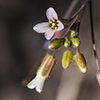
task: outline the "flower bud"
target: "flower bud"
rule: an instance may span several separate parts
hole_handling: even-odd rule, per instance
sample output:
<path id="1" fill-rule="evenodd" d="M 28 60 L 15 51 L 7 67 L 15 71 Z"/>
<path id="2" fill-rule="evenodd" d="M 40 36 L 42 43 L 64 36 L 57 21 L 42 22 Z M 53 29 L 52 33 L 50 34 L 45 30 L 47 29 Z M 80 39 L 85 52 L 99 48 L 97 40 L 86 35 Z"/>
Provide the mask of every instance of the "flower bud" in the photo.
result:
<path id="1" fill-rule="evenodd" d="M 48 75 L 46 76 L 48 76 L 50 72 L 56 61 L 54 57 L 49 54 L 47 54 L 43 60 L 41 65 L 40 68 L 43 67 L 42 72 L 42 76 Z"/>
<path id="2" fill-rule="evenodd" d="M 63 38 L 65 39 L 64 42 L 64 46 L 67 47 L 70 45 L 70 39 L 67 37 Z"/>
<path id="3" fill-rule="evenodd" d="M 48 48 L 51 49 L 57 49 L 63 45 L 64 38 L 63 40 L 63 38 L 59 39 L 57 38 L 53 40 L 49 43 Z"/>
<path id="4" fill-rule="evenodd" d="M 71 30 L 71 37 L 74 37 L 75 35 L 75 30 Z"/>
<path id="5" fill-rule="evenodd" d="M 84 57 L 83 54 L 82 54 L 78 52 L 74 55 L 74 60 L 76 64 L 76 65 L 80 72 L 85 73 L 87 70 L 86 62 Z"/>
<path id="6" fill-rule="evenodd" d="M 28 88 L 32 89 L 36 88 L 36 91 L 40 93 L 41 93 L 43 89 L 44 83 L 47 77 L 49 76 L 50 72 L 54 65 L 56 60 L 55 59 L 54 57 L 49 54 L 47 54 L 44 58 L 41 65 L 40 66 L 37 72 L 37 74 L 35 78 L 30 81 L 27 85 Z"/>
<path id="7" fill-rule="evenodd" d="M 68 68 L 68 67 L 70 64 L 72 59 L 73 53 L 74 52 L 68 50 L 63 53 L 62 61 L 62 65 L 64 69 Z"/>
<path id="8" fill-rule="evenodd" d="M 46 54 L 46 55 L 43 60 L 38 70 L 37 69 L 37 74 L 40 72 L 41 72 L 41 76 L 48 76 L 48 75 L 50 72 L 55 63 L 55 61 L 56 61 L 54 57 L 49 54 Z M 40 71 L 40 70 L 41 70 L 42 71 Z"/>
<path id="9" fill-rule="evenodd" d="M 79 38 L 77 36 L 73 36 L 75 37 L 72 37 L 72 42 L 75 47 L 78 47 L 80 44 Z"/>

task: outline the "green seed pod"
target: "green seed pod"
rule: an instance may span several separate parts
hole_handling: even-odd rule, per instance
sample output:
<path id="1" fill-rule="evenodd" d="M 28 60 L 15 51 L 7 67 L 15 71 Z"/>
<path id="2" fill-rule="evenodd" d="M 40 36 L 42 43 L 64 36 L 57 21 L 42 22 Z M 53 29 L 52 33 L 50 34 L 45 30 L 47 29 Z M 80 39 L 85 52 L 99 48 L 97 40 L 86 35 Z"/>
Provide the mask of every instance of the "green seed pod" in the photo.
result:
<path id="1" fill-rule="evenodd" d="M 75 37 L 72 37 L 72 42 L 75 47 L 78 47 L 80 44 L 79 38 L 77 36 L 73 36 Z"/>
<path id="2" fill-rule="evenodd" d="M 68 68 L 68 67 L 70 64 L 72 59 L 73 53 L 74 52 L 68 50 L 63 53 L 62 61 L 62 65 L 64 69 Z"/>
<path id="3" fill-rule="evenodd" d="M 57 49 L 63 45 L 64 38 L 59 39 L 57 38 L 53 40 L 49 43 L 48 48 L 51 49 Z"/>
<path id="4" fill-rule="evenodd" d="M 70 44 L 70 39 L 67 37 L 63 38 L 65 39 L 64 42 L 63 46 L 64 45 L 66 47 L 68 47 Z"/>
<path id="5" fill-rule="evenodd" d="M 86 62 L 84 57 L 83 54 L 82 54 L 78 52 L 74 55 L 74 60 L 76 64 L 76 65 L 80 72 L 85 73 L 87 70 Z"/>

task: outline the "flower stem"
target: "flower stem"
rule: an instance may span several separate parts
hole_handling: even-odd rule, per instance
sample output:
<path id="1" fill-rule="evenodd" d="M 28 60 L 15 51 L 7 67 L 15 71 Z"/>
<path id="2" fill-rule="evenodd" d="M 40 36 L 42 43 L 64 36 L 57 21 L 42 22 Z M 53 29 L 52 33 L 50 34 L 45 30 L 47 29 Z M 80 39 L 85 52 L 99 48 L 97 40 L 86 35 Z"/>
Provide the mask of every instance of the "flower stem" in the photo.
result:
<path id="1" fill-rule="evenodd" d="M 89 1 L 92 1 L 90 0 L 85 0 L 83 4 L 85 7 L 87 5 Z"/>
<path id="2" fill-rule="evenodd" d="M 91 35 L 93 48 L 94 55 L 96 62 L 97 67 L 97 71 L 100 71 L 100 66 L 98 56 L 96 50 L 95 42 L 94 33 L 93 23 L 92 10 L 92 5 L 91 1 L 93 0 L 90 0 L 89 4 L 90 16 L 91 29 Z"/>
<path id="3" fill-rule="evenodd" d="M 80 8 L 70 19 L 71 20 L 77 16 L 86 6 L 90 0 L 85 0 L 81 7 Z"/>
<path id="4" fill-rule="evenodd" d="M 74 23 L 77 22 L 79 23 L 79 26 L 80 26 L 80 20 L 81 20 L 83 13 L 88 3 L 89 3 L 90 0 L 85 0 L 81 7 L 70 19 L 70 21 L 72 21 L 72 22 L 66 32 L 62 37 L 66 36 L 66 34 L 70 31 L 70 28 L 73 26 Z M 78 27 L 78 28 L 80 28 Z M 72 20 L 73 20 L 73 21 Z M 79 30 L 79 29 L 78 30 Z"/>

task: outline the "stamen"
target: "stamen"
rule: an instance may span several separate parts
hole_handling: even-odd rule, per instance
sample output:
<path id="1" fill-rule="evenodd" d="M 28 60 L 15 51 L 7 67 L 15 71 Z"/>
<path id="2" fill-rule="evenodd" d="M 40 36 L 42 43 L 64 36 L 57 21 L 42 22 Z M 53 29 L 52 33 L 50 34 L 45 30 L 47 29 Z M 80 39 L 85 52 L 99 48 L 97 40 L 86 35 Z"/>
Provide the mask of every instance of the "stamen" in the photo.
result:
<path id="1" fill-rule="evenodd" d="M 51 20 L 54 22 L 56 21 L 52 18 Z"/>
<path id="2" fill-rule="evenodd" d="M 52 18 L 53 19 L 49 20 L 50 26 L 52 29 L 57 30 L 57 29 L 59 25 L 58 20 L 56 20 Z"/>
<path id="3" fill-rule="evenodd" d="M 49 19 L 49 23 L 52 23 L 51 19 L 50 21 Z"/>
<path id="4" fill-rule="evenodd" d="M 58 27 L 55 27 L 55 31 L 57 28 Z"/>

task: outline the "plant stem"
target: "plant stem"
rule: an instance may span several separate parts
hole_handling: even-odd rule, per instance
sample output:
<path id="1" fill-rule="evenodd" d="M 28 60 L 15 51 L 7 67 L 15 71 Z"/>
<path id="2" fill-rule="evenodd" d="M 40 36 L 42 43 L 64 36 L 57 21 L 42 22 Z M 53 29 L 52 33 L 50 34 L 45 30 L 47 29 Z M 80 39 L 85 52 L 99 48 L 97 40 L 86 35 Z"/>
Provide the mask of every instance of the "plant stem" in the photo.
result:
<path id="1" fill-rule="evenodd" d="M 83 4 L 85 7 L 87 5 L 89 1 L 92 1 L 90 0 L 85 0 Z"/>
<path id="2" fill-rule="evenodd" d="M 93 23 L 92 10 L 92 5 L 91 1 L 93 0 L 90 0 L 89 4 L 90 16 L 91 28 L 91 35 L 93 48 L 94 55 L 96 62 L 97 67 L 97 71 L 100 71 L 100 66 L 98 56 L 96 50 L 95 42 L 94 33 Z"/>
<path id="3" fill-rule="evenodd" d="M 80 8 L 70 19 L 71 20 L 77 16 L 86 6 L 90 0 L 85 0 L 81 7 Z"/>

